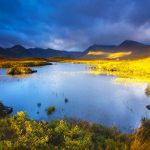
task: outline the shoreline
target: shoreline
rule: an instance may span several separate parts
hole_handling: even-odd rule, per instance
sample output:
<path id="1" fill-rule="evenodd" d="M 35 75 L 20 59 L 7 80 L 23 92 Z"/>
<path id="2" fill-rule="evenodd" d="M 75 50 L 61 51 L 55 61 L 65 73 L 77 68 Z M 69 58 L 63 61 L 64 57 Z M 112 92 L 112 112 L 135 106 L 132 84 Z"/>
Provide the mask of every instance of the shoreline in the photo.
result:
<path id="1" fill-rule="evenodd" d="M 150 58 L 144 58 L 146 59 L 130 60 L 65 60 L 60 62 L 65 62 L 77 64 L 85 64 L 89 65 L 90 72 L 93 74 L 97 75 L 101 74 L 114 75 L 117 77 L 116 81 L 121 82 L 131 82 L 146 83 L 150 83 Z"/>
<path id="2" fill-rule="evenodd" d="M 80 64 L 85 64 L 89 65 L 89 72 L 96 75 L 102 74 L 113 75 L 117 76 L 117 77 L 116 81 L 121 82 L 127 82 L 150 83 L 150 58 L 141 59 L 135 60 L 84 60 L 68 58 L 59 57 L 57 58 L 51 58 L 45 59 L 41 58 L 37 58 L 17 59 L 9 59 L 11 60 L 3 59 L 0 63 L 0 68 L 10 68 L 15 66 L 24 67 L 36 67 L 41 66 L 52 65 L 53 62 L 65 63 Z"/>
<path id="3" fill-rule="evenodd" d="M 17 67 L 15 66 L 19 67 L 33 67 L 40 66 L 51 65 L 53 64 L 46 59 L 38 58 L 28 58 L 26 59 L 4 59 L 0 60 L 0 69 L 5 68 Z"/>

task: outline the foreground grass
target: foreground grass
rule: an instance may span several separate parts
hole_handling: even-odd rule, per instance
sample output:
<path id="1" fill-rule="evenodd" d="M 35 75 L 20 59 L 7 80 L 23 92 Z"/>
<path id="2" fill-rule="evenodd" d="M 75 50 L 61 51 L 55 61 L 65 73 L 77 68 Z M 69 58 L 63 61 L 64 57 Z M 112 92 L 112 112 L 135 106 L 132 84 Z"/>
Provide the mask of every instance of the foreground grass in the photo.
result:
<path id="1" fill-rule="evenodd" d="M 18 149 L 45 149 L 49 150 L 53 149 L 84 150 L 114 150 L 118 149 L 119 150 L 129 150 L 127 149 L 136 150 L 145 150 L 149 148 L 150 132 L 150 120 L 143 120 L 140 128 L 139 128 L 133 133 L 129 135 L 124 134 L 120 132 L 115 128 L 107 128 L 101 125 L 95 124 L 90 124 L 86 122 L 80 121 L 67 121 L 63 120 L 55 121 L 49 123 L 44 121 L 37 122 L 28 118 L 24 112 L 19 112 L 15 115 L 10 117 L 0 118 L 0 149 L 4 150 Z"/>

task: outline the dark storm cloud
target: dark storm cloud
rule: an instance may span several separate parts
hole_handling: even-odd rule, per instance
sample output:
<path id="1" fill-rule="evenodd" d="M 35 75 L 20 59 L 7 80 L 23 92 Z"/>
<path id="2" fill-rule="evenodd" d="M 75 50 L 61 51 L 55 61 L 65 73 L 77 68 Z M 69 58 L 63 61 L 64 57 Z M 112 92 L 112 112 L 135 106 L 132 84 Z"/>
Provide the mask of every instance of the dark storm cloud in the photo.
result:
<path id="1" fill-rule="evenodd" d="M 133 10 L 129 17 L 129 21 L 133 23 L 134 25 L 139 26 L 140 26 L 147 23 L 149 24 L 150 22 L 150 1 L 148 0 L 134 0 L 134 5 Z"/>
<path id="2" fill-rule="evenodd" d="M 138 40 L 144 42 L 149 42 L 150 36 L 150 25 L 149 27 L 150 19 L 150 0 L 56 0 L 12 0 L 14 1 L 6 0 L 0 0 L 0 46 L 4 46 L 7 47 L 18 43 L 28 47 L 49 47 L 58 49 L 77 50 L 84 50 L 88 46 L 95 43 L 100 44 L 117 44 L 122 41 L 128 39 Z"/>

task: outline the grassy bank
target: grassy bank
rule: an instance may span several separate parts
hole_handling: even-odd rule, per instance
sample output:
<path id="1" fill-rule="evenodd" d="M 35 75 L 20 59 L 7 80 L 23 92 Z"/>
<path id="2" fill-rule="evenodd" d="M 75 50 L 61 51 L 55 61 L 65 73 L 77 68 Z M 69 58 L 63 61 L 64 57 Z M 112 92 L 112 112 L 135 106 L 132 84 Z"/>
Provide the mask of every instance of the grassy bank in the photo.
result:
<path id="1" fill-rule="evenodd" d="M 34 58 L 30 58 L 26 59 L 0 59 L 0 68 L 9 68 L 18 66 L 21 67 L 29 67 L 40 66 L 49 65 L 52 63 L 48 63 L 50 62 L 46 59 Z"/>
<path id="2" fill-rule="evenodd" d="M 105 74 L 116 75 L 121 78 L 119 78 L 116 80 L 123 81 L 127 81 L 146 82 L 150 83 L 150 58 L 146 58 L 148 59 L 133 60 L 129 60 L 111 61 L 102 61 L 98 63 L 93 67 L 91 67 L 91 71 L 93 71 L 93 73 L 100 74 L 107 73 Z"/>
<path id="3" fill-rule="evenodd" d="M 91 67 L 89 67 L 89 72 L 93 74 L 106 74 L 118 76 L 120 78 L 117 78 L 118 81 L 139 82 L 146 82 L 150 83 L 150 58 L 144 58 L 146 59 L 130 60 L 87 60 L 71 59 L 61 60 L 60 62 L 70 63 L 74 63 L 79 64 L 77 63 L 83 64 L 87 64 Z"/>
<path id="4" fill-rule="evenodd" d="M 55 58 L 43 59 L 38 58 L 22 59 L 8 59 L 10 60 L 4 59 L 0 60 L 0 68 L 7 68 L 19 66 L 24 67 L 40 66 L 52 64 L 48 62 L 50 62 L 72 63 L 88 64 L 90 67 L 89 71 L 94 74 L 106 74 L 115 75 L 119 77 L 117 80 L 120 81 L 142 82 L 146 82 L 150 83 L 150 58 L 141 59 L 137 60 L 87 60 L 75 59 L 63 57 L 53 57 Z"/>
<path id="5" fill-rule="evenodd" d="M 0 118 L 0 149 L 44 149 L 59 149 L 90 150 L 98 150 L 102 149 L 113 150 L 119 149 L 120 150 L 125 150 L 129 149 L 134 150 L 144 150 L 149 148 L 150 132 L 150 120 L 143 120 L 140 128 L 133 133 L 128 135 L 120 132 L 115 128 L 107 128 L 101 125 L 95 124 L 90 124 L 86 122 L 82 121 L 77 121 L 73 120 L 67 121 L 63 120 L 55 121 L 49 123 L 44 121 L 37 122 L 28 118 L 24 112 L 18 112 L 18 114 L 10 117 Z"/>

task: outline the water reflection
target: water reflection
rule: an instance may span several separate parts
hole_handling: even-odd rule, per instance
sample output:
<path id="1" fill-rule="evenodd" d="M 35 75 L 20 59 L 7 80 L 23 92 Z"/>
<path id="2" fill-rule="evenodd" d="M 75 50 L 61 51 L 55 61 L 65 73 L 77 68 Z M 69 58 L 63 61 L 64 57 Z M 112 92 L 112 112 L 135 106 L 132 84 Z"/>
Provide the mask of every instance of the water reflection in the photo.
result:
<path id="1" fill-rule="evenodd" d="M 150 94 L 150 84 L 148 84 L 145 90 L 145 93 L 149 98 Z"/>

